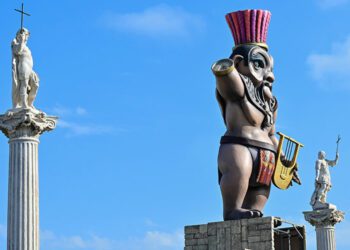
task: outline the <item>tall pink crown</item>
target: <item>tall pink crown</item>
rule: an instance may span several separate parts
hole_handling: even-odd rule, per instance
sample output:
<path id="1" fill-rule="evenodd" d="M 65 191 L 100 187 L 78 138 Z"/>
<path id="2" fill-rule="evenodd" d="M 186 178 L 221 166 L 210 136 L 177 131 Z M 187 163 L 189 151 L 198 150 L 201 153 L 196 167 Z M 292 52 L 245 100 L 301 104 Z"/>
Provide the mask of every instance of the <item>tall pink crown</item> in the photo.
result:
<path id="1" fill-rule="evenodd" d="M 266 10 L 245 10 L 243 11 L 238 11 L 229 13 L 225 16 L 228 24 L 232 33 L 236 46 L 242 44 L 257 43 L 267 49 L 268 47 L 266 43 L 267 36 L 267 32 L 271 17 L 271 12 Z"/>

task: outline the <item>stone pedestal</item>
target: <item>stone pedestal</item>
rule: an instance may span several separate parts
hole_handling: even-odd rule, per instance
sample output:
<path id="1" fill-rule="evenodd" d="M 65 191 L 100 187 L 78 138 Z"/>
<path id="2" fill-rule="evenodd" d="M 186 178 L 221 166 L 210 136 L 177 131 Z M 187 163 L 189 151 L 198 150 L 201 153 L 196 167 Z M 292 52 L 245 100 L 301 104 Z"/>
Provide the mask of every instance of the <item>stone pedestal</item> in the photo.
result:
<path id="1" fill-rule="evenodd" d="M 17 110 L 10 110 L 5 114 L 0 116 L 0 129 L 9 139 L 10 150 L 9 163 L 8 205 L 7 240 L 7 250 L 39 250 L 39 205 L 38 160 L 38 150 L 39 136 L 46 131 L 54 129 L 56 125 L 57 117 L 48 116 L 41 112 L 31 109 L 21 109 Z"/>
<path id="2" fill-rule="evenodd" d="M 317 246 L 317 250 L 336 250 L 335 231 L 335 224 L 341 222 L 344 218 L 344 212 L 340 211 L 336 209 L 319 209 L 321 210 L 308 211 L 304 212 L 305 220 L 309 222 L 313 226 L 316 228 Z"/>
<path id="3" fill-rule="evenodd" d="M 185 250 L 249 250 L 268 250 L 283 249 L 281 248 L 275 248 L 275 237 L 278 236 L 278 232 L 284 232 L 278 228 L 277 232 L 275 226 L 281 224 L 279 219 L 272 217 L 265 217 L 263 218 L 246 219 L 231 221 L 215 222 L 201 225 L 187 226 L 185 228 Z M 296 249 L 300 250 L 304 249 L 304 239 L 303 237 L 301 246 L 296 247 L 297 244 L 289 243 L 289 245 L 294 245 L 289 249 Z M 277 243 L 278 247 L 282 245 L 280 239 L 278 239 Z M 303 228 L 302 226 L 301 234 L 305 235 Z"/>

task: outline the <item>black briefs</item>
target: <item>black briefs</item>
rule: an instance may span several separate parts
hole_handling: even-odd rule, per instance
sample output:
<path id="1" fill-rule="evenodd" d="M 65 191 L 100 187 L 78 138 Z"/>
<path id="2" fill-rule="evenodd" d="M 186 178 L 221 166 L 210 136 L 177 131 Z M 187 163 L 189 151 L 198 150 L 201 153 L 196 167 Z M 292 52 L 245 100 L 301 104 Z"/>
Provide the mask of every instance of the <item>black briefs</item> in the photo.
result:
<path id="1" fill-rule="evenodd" d="M 256 182 L 256 180 L 258 178 L 260 163 L 260 151 L 263 150 L 267 150 L 272 152 L 276 155 L 277 153 L 275 148 L 274 145 L 254 140 L 233 136 L 222 136 L 220 142 L 220 144 L 237 144 L 242 145 L 247 147 L 251 154 L 253 163 L 252 174 L 249 181 L 249 185 L 252 187 L 261 185 Z M 222 175 L 221 171 L 218 168 L 218 177 L 219 185 L 221 180 Z"/>
<path id="2" fill-rule="evenodd" d="M 269 150 L 275 153 L 277 153 L 277 152 L 274 145 L 263 142 L 258 141 L 250 139 L 240 137 L 232 136 L 222 136 L 220 142 L 220 144 L 238 144 L 246 146 L 250 146 L 259 148 Z"/>

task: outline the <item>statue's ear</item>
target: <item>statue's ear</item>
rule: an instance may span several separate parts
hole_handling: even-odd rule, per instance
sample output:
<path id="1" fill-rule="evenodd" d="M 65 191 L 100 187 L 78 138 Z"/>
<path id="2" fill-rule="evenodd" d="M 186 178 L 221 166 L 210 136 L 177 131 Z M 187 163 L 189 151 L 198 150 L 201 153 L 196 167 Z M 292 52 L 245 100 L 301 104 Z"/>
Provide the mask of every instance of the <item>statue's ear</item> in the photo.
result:
<path id="1" fill-rule="evenodd" d="M 239 55 L 235 55 L 232 60 L 234 61 L 234 64 L 235 68 L 239 68 L 238 67 L 241 61 L 242 62 L 244 60 L 243 56 Z"/>

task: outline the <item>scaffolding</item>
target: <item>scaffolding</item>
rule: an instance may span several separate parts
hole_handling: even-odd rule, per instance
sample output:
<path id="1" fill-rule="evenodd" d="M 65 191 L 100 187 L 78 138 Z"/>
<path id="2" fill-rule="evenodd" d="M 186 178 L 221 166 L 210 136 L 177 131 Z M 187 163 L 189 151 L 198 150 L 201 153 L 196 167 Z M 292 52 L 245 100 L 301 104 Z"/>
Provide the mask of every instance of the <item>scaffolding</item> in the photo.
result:
<path id="1" fill-rule="evenodd" d="M 275 218 L 276 223 L 276 227 L 274 229 L 274 240 L 275 250 L 306 250 L 306 237 L 305 228 L 303 225 L 299 225 L 279 218 Z M 287 224 L 290 226 L 281 228 L 279 227 L 283 224 Z"/>

